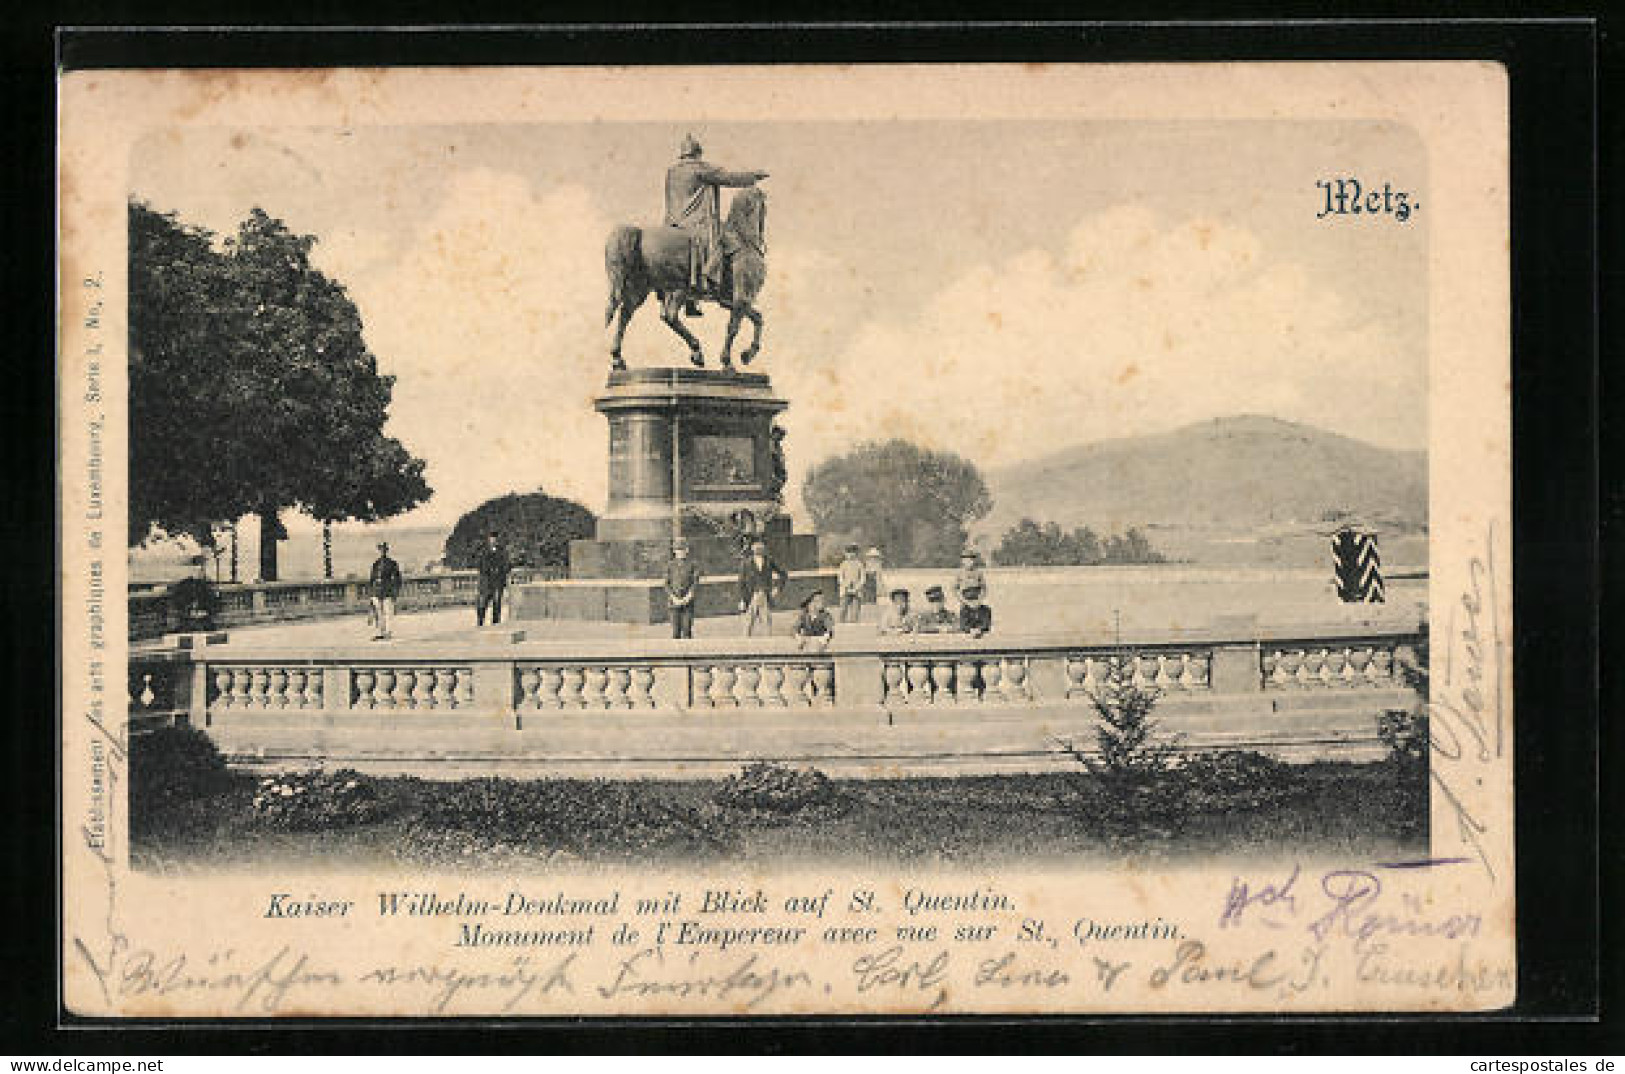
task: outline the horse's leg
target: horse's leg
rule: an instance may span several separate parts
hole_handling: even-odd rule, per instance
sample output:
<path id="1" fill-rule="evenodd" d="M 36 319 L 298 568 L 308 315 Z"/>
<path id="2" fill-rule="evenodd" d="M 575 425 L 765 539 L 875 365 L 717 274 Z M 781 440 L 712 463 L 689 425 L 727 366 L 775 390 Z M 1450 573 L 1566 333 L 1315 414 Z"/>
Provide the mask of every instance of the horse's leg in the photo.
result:
<path id="1" fill-rule="evenodd" d="M 624 370 L 626 365 L 622 357 L 622 346 L 625 332 L 634 313 L 647 298 L 647 290 L 633 299 L 629 293 L 623 292 L 618 309 L 611 351 L 611 370 Z"/>
<path id="2" fill-rule="evenodd" d="M 687 299 L 686 291 L 675 289 L 662 294 L 661 316 L 664 322 L 681 338 L 687 343 L 690 351 L 689 357 L 692 364 L 698 367 L 704 368 L 703 351 L 700 342 L 682 323 L 681 314 Z"/>
<path id="3" fill-rule="evenodd" d="M 763 326 L 763 318 L 753 305 L 742 304 L 736 308 L 736 320 L 740 311 L 751 320 L 753 327 L 753 337 L 749 346 L 741 355 L 741 363 L 747 365 L 756 357 L 760 349 Z"/>
<path id="4" fill-rule="evenodd" d="M 732 360 L 731 356 L 732 348 L 741 320 L 744 314 L 744 309 L 738 302 L 724 305 L 730 312 L 725 339 L 721 354 L 721 365 L 726 369 L 732 369 Z M 749 358 L 742 355 L 742 361 L 748 363 Z"/>

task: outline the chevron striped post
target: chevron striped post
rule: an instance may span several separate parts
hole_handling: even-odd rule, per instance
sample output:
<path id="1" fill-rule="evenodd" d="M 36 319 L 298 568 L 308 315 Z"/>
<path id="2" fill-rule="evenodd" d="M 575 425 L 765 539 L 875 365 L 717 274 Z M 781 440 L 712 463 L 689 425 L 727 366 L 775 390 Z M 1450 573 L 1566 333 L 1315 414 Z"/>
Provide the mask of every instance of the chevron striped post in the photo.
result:
<path id="1" fill-rule="evenodd" d="M 1345 603 L 1381 603 L 1386 601 L 1376 534 L 1345 526 L 1334 534 L 1331 541 L 1334 576 L 1340 600 Z"/>

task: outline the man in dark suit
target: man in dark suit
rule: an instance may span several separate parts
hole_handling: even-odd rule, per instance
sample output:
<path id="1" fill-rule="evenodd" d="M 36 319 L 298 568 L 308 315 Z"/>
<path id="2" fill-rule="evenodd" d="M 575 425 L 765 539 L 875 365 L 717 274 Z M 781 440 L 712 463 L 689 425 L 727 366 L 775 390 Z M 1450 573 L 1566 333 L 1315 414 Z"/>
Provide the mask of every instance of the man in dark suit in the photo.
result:
<path id="1" fill-rule="evenodd" d="M 745 616 L 745 632 L 748 637 L 757 633 L 771 634 L 771 605 L 788 580 L 788 574 L 767 553 L 765 541 L 757 537 L 752 543 L 751 552 L 742 565 L 739 580 L 739 609 Z"/>
<path id="2" fill-rule="evenodd" d="M 477 610 L 477 626 L 483 626 L 488 607 L 491 612 L 493 625 L 500 624 L 503 594 L 511 568 L 511 563 L 505 550 L 500 544 L 497 532 L 493 530 L 488 535 L 486 542 L 477 553 L 475 564 L 478 571 Z"/>
<path id="3" fill-rule="evenodd" d="M 378 546 L 379 555 L 372 566 L 369 577 L 369 593 L 375 630 L 374 640 L 385 640 L 392 637 L 396 601 L 402 587 L 403 580 L 398 564 L 390 557 L 388 542 L 380 542 Z"/>

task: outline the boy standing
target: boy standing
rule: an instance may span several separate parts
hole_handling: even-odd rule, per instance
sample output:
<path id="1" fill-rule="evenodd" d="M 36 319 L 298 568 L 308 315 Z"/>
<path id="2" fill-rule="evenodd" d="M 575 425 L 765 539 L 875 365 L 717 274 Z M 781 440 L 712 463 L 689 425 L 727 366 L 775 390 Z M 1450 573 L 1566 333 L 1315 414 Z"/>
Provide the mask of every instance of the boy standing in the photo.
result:
<path id="1" fill-rule="evenodd" d="M 680 538 L 674 542 L 666 576 L 666 586 L 673 639 L 689 639 L 693 638 L 694 604 L 698 575 L 696 567 L 689 558 L 689 548 L 686 541 Z"/>
<path id="2" fill-rule="evenodd" d="M 845 556 L 838 569 L 838 582 L 840 597 L 840 618 L 842 623 L 856 623 L 860 621 L 865 569 L 859 554 L 860 549 L 858 544 L 848 544 L 845 549 Z"/>

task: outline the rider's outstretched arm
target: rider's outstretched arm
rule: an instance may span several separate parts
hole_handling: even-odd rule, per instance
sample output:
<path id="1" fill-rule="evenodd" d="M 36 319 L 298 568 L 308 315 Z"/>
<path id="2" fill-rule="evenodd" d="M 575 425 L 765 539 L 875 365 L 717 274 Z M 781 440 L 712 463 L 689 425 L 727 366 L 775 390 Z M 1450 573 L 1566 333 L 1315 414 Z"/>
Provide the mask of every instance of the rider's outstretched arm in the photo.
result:
<path id="1" fill-rule="evenodd" d="M 699 173 L 699 177 L 704 181 L 713 185 L 733 187 L 748 187 L 760 180 L 769 177 L 766 171 L 746 171 L 734 172 L 708 164 L 705 169 Z"/>

